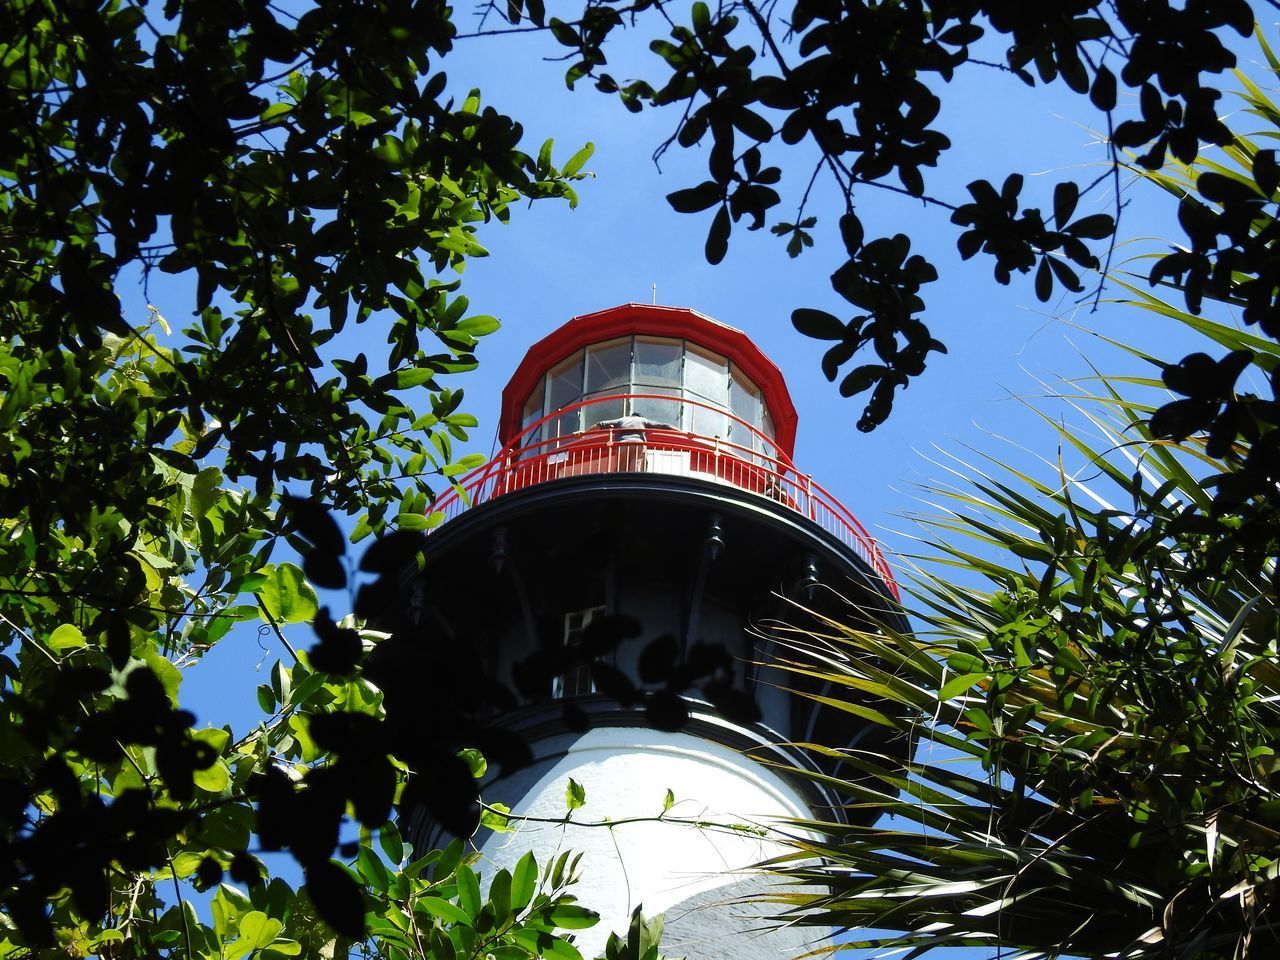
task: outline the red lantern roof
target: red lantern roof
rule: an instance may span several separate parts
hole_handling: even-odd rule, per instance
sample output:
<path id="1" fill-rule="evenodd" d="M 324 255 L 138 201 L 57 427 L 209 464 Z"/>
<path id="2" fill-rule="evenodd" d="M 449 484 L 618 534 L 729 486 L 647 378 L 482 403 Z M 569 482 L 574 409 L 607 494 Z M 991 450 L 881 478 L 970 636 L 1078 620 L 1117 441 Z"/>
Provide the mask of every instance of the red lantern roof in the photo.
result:
<path id="1" fill-rule="evenodd" d="M 500 443 L 506 446 L 521 430 L 522 407 L 548 370 L 580 349 L 628 335 L 638 335 L 682 339 L 726 358 L 759 388 L 773 422 L 776 444 L 789 457 L 793 455 L 797 420 L 797 415 L 780 370 L 743 332 L 688 308 L 632 303 L 575 317 L 531 347 L 504 390 L 499 432 Z"/>

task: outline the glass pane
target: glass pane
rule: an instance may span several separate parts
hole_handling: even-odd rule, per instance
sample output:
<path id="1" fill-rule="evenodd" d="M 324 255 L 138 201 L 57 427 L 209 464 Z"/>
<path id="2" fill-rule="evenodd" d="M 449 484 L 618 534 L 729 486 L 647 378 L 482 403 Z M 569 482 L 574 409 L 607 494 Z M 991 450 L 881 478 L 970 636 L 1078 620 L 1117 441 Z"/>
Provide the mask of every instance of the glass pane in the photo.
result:
<path id="1" fill-rule="evenodd" d="M 625 393 L 630 373 L 631 343 L 628 339 L 592 347 L 587 350 L 586 390 L 592 393 L 607 391 Z"/>
<path id="2" fill-rule="evenodd" d="M 522 430 L 529 427 L 543 416 L 544 384 L 540 382 L 537 388 L 527 401 L 523 409 L 521 424 Z M 537 438 L 530 433 L 524 442 L 532 442 Z"/>
<path id="3" fill-rule="evenodd" d="M 551 370 L 548 379 L 548 412 L 553 412 L 575 402 L 582 396 L 582 353 L 580 352 Z"/>
<path id="4" fill-rule="evenodd" d="M 536 454 L 540 450 L 538 443 L 543 429 L 524 431 L 543 417 L 544 383 L 541 381 L 525 405 L 522 412 L 520 445 L 523 449 L 519 459 L 525 459 Z"/>
<path id="5" fill-rule="evenodd" d="M 639 398 L 631 400 L 631 409 L 632 413 L 652 421 L 668 424 L 674 429 L 685 429 L 681 422 L 682 405 L 678 399 L 667 400 L 652 398 Z M 645 387 L 641 392 L 649 394 L 661 394 L 679 397 L 679 390 L 670 388 L 656 387 Z"/>
<path id="6" fill-rule="evenodd" d="M 750 425 L 754 430 L 736 421 L 730 423 L 730 439 L 736 444 L 751 449 L 758 441 L 755 432 L 761 428 L 762 406 L 759 394 L 755 387 L 735 369 L 732 374 L 730 382 L 730 410 L 736 417 Z"/>
<path id="7" fill-rule="evenodd" d="M 589 429 L 602 421 L 615 419 L 623 416 L 625 400 L 622 396 L 618 398 L 596 403 L 588 403 L 582 408 L 584 428 Z M 606 391 L 583 398 L 589 402 L 594 397 L 609 396 L 613 391 Z"/>
<path id="8" fill-rule="evenodd" d="M 758 390 L 735 369 L 730 382 L 730 409 L 732 413 L 757 429 L 762 426 L 762 406 Z"/>
<path id="9" fill-rule="evenodd" d="M 702 436 L 712 437 L 716 436 L 724 437 L 728 436 L 729 420 L 724 413 L 701 406 L 692 406 L 692 432 Z"/>
<path id="10" fill-rule="evenodd" d="M 728 365 L 725 359 L 690 345 L 686 353 L 685 376 L 685 389 L 723 406 L 727 400 Z"/>
<path id="11" fill-rule="evenodd" d="M 549 441 L 581 432 L 581 408 L 575 409 L 549 421 L 543 426 L 544 438 Z M 542 450 L 546 451 L 554 448 L 554 443 L 543 444 Z"/>
<path id="12" fill-rule="evenodd" d="M 680 341 L 661 341 L 637 339 L 635 345 L 635 383 L 647 385 L 665 385 L 678 386 L 680 383 L 682 351 Z"/>

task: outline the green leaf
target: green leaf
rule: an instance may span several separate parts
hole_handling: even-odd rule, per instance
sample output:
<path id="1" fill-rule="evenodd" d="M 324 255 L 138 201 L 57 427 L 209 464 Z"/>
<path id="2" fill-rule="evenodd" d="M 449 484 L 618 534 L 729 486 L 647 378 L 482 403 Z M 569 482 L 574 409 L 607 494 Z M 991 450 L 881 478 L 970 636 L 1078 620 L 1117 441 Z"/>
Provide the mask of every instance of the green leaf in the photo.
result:
<path id="1" fill-rule="evenodd" d="M 945 702 L 951 700 L 963 693 L 987 677 L 987 674 L 973 673 L 954 677 L 942 686 L 938 694 L 938 700 Z"/>
<path id="2" fill-rule="evenodd" d="M 491 830 L 496 833 L 504 833 L 510 831 L 510 823 L 509 819 L 510 807 L 497 801 L 489 804 L 487 808 L 482 810 L 480 820 L 482 826 Z"/>
<path id="3" fill-rule="evenodd" d="M 221 794 L 231 786 L 231 778 L 229 769 L 223 760 L 219 758 L 207 769 L 194 771 L 193 778 L 196 786 L 211 793 Z"/>
<path id="4" fill-rule="evenodd" d="M 539 931 L 528 929 L 516 929 L 514 933 L 514 939 L 528 950 L 534 956 L 538 956 L 552 960 L 583 960 L 581 953 L 565 939 Z M 616 960 L 630 960 L 630 954 L 616 955 Z M 658 960 L 658 958 L 645 957 L 641 960 Z M 613 960 L 615 953 L 606 954 Z"/>
<path id="5" fill-rule="evenodd" d="M 176 708 L 179 706 L 179 688 L 183 679 L 183 672 L 167 659 L 159 654 L 155 649 L 147 648 L 142 654 L 143 661 L 157 678 L 162 686 L 171 705 Z"/>
<path id="6" fill-rule="evenodd" d="M 466 763 L 471 774 L 474 778 L 479 779 L 483 777 L 487 771 L 487 762 L 483 755 L 477 750 L 473 748 L 465 748 L 459 751 L 458 755 Z"/>
<path id="7" fill-rule="evenodd" d="M 362 844 L 357 858 L 356 867 L 359 874 L 370 890 L 380 895 L 385 895 L 389 887 L 390 879 L 386 866 L 376 852 L 368 846 Z"/>
<path id="8" fill-rule="evenodd" d="M 395 389 L 405 389 L 418 386 L 432 379 L 435 371 L 427 367 L 409 367 L 395 371 Z"/>
<path id="9" fill-rule="evenodd" d="M 239 935 L 250 942 L 250 949 L 258 949 L 271 944 L 282 929 L 282 925 L 280 921 L 255 910 L 246 914 L 241 918 L 239 926 Z"/>
<path id="10" fill-rule="evenodd" d="M 173 873 L 180 879 L 184 879 L 193 874 L 206 857 L 206 852 L 184 851 L 173 856 L 172 867 Z"/>
<path id="11" fill-rule="evenodd" d="M 578 151 L 569 160 L 561 169 L 561 174 L 566 177 L 571 177 L 577 174 L 594 152 L 594 143 L 588 142 Z"/>
<path id="12" fill-rule="evenodd" d="M 472 919 L 468 912 L 461 907 L 451 902 L 436 896 L 425 896 L 417 899 L 415 903 L 433 916 L 450 923 L 470 924 Z"/>
<path id="13" fill-rule="evenodd" d="M 549 921 L 559 928 L 570 930 L 587 929 L 597 924 L 599 920 L 599 914 L 587 908 L 574 904 L 560 903 L 552 907 L 547 914 Z"/>
<path id="14" fill-rule="evenodd" d="M 477 338 L 485 336 L 497 331 L 501 326 L 500 322 L 496 317 L 484 315 L 475 315 L 460 321 L 455 329 L 469 336 Z"/>
<path id="15" fill-rule="evenodd" d="M 457 867 L 455 877 L 458 893 L 459 904 L 466 912 L 467 916 L 474 918 L 480 916 L 481 904 L 479 883 L 475 873 L 472 869 L 464 864 Z"/>
<path id="16" fill-rule="evenodd" d="M 510 918 L 511 910 L 510 890 L 512 880 L 510 872 L 505 869 L 499 869 L 494 875 L 491 881 L 489 891 L 489 905 L 493 912 L 496 925 L 500 927 L 505 925 Z"/>
<path id="17" fill-rule="evenodd" d="M 512 874 L 510 897 L 511 910 L 518 913 L 530 904 L 537 887 L 539 873 L 536 859 L 531 851 L 525 853 L 517 863 Z"/>
<path id="18" fill-rule="evenodd" d="M 223 754 L 230 740 L 230 733 L 227 729 L 211 727 L 193 731 L 192 735 L 194 739 L 209 745 L 219 756 Z"/>
<path id="19" fill-rule="evenodd" d="M 206 467 L 197 473 L 192 483 L 189 502 L 192 514 L 196 519 L 204 518 L 221 497 L 224 480 L 221 469 L 217 467 Z"/>
<path id="20" fill-rule="evenodd" d="M 46 638 L 45 645 L 58 654 L 68 650 L 86 646 L 87 642 L 85 637 L 78 627 L 72 624 L 64 623 L 53 630 Z"/>
<path id="21" fill-rule="evenodd" d="M 298 941 L 286 939 L 279 939 L 263 949 L 259 956 L 258 960 L 277 960 L 275 958 L 299 956 L 302 951 L 302 944 Z"/>
<path id="22" fill-rule="evenodd" d="M 256 595 L 271 620 L 279 624 L 310 622 L 318 613 L 318 598 L 299 567 L 287 562 L 265 568 L 266 580 Z"/>
<path id="23" fill-rule="evenodd" d="M 405 845 L 396 824 L 391 821 L 378 828 L 379 843 L 391 864 L 398 864 L 404 859 L 405 851 Z"/>
<path id="24" fill-rule="evenodd" d="M 435 524 L 429 523 L 429 517 L 421 514 L 406 513 L 402 514 L 398 514 L 395 518 L 396 525 L 399 529 L 411 531 L 423 531 L 428 529 Z"/>
<path id="25" fill-rule="evenodd" d="M 566 811 L 572 811 L 585 805 L 586 799 L 586 794 L 584 786 L 574 779 L 570 777 L 566 786 L 565 795 Z"/>
<path id="26" fill-rule="evenodd" d="M 278 102 L 269 105 L 260 115 L 260 120 L 264 123 L 269 123 L 289 113 L 294 109 L 294 105 L 286 102 Z"/>

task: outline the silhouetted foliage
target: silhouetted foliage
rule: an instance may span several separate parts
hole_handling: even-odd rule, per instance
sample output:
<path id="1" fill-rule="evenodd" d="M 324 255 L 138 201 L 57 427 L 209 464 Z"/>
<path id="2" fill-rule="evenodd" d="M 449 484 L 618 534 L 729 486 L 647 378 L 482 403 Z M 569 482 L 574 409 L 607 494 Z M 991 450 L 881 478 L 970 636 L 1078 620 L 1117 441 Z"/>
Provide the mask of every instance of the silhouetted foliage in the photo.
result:
<path id="1" fill-rule="evenodd" d="M 671 106 L 681 115 L 656 158 L 672 146 L 706 149 L 708 180 L 669 194 L 671 207 L 682 213 L 711 213 L 705 252 L 711 264 L 724 259 L 735 223 L 755 231 L 768 225 L 793 258 L 812 245 L 818 218 L 808 203 L 817 177 L 828 177 L 844 201 L 838 214 L 843 262 L 831 273 L 832 288 L 852 306 L 847 318 L 809 308 L 796 309 L 792 319 L 800 332 L 833 342 L 821 366 L 844 396 L 872 392 L 857 426 L 869 431 L 888 417 L 895 393 L 924 371 L 930 353 L 945 350 L 924 320 L 924 289 L 938 274 L 904 234 L 868 238 L 856 206 L 869 190 L 888 191 L 937 211 L 961 229 L 955 241 L 961 257 L 988 256 L 997 282 L 1007 285 L 1015 274 L 1033 274 L 1036 297 L 1047 302 L 1057 289 L 1085 295 L 1083 273 L 1098 273 L 1116 227 L 1111 213 L 1076 211 L 1081 194 L 1109 182 L 1119 208 L 1119 168 L 1131 150 L 1146 169 L 1158 169 L 1169 156 L 1189 164 L 1205 144 L 1226 145 L 1232 134 L 1219 119 L 1221 92 L 1211 84 L 1236 62 L 1219 33 L 1250 34 L 1255 14 L 1247 0 L 1194 0 L 1181 4 L 1140 0 L 902 0 L 799 0 L 784 4 L 749 0 L 678 7 L 655 0 L 586 0 L 577 19 L 549 18 L 541 2 L 490 3 L 494 16 L 548 30 L 567 51 L 569 86 L 585 78 L 632 110 Z M 1081 98 L 1082 115 L 1095 109 L 1109 138 L 1111 167 L 1086 185 L 1064 180 L 1043 196 L 1027 199 L 1023 175 L 1001 168 L 1003 151 L 991 151 L 993 170 L 968 185 L 968 197 L 942 196 L 928 186 L 927 170 L 947 163 L 951 142 L 938 123 L 954 78 L 972 70 L 1003 71 L 1013 83 L 1059 85 Z M 1245 186 L 1211 178 L 1222 212 L 1207 216 L 1193 200 L 1183 218 L 1192 246 L 1158 260 L 1150 279 L 1180 278 L 1194 313 L 1202 296 L 1228 294 L 1232 269 L 1249 278 L 1245 319 L 1273 337 L 1277 278 L 1262 249 L 1267 241 L 1248 239 L 1251 214 L 1263 197 Z M 644 33 L 659 62 L 646 78 L 622 81 L 607 71 L 610 41 L 622 29 Z M 803 186 L 791 215 L 781 213 L 784 182 Z M 1262 183 L 1277 166 L 1264 155 Z"/>
<path id="2" fill-rule="evenodd" d="M 390 815 L 409 770 L 396 756 L 382 693 L 359 673 L 359 660 L 378 637 L 320 609 L 308 581 L 340 589 L 352 578 L 345 540 L 327 508 L 357 517 L 356 538 L 392 531 L 368 561 L 382 572 L 400 565 L 406 543 L 419 544 L 431 491 L 475 460 L 452 455 L 475 422 L 446 378 L 475 366 L 474 346 L 498 321 L 470 314 L 456 275 L 469 257 L 484 255 L 475 225 L 507 218 L 515 201 L 575 197 L 570 185 L 590 148 L 556 170 L 546 147 L 536 159 L 520 150 L 521 127 L 471 96 L 447 98 L 441 64 L 455 35 L 446 6 L 397 0 L 278 7 L 259 0 L 174 0 L 150 7 L 119 0 L 6 0 L 0 4 L 0 429 L 0 821 L 0 956 L 28 956 L 47 949 L 105 956 L 345 955 L 349 949 L 391 957 L 511 948 L 520 931 L 564 949 L 551 908 L 571 901 L 563 863 L 555 879 L 526 864 L 527 897 L 502 909 L 460 898 L 460 848 L 410 863 Z M 182 671 L 242 621 L 285 635 L 314 620 L 318 642 L 257 691 L 263 720 L 248 730 L 202 727 L 180 701 Z M 176 335 L 161 315 L 127 316 L 114 290 L 160 271 L 189 281 L 189 300 L 169 306 L 194 318 Z M 304 867 L 309 895 L 268 874 L 257 852 L 287 848 Z M 358 324 L 385 350 L 325 363 L 326 344 Z M 186 886 L 213 891 L 211 924 L 186 901 Z M 304 569 L 271 560 L 282 537 L 302 552 Z M 474 778 L 455 756 L 452 767 L 474 803 Z M 353 820 L 363 825 L 357 839 L 339 829 Z"/>
<path id="3" fill-rule="evenodd" d="M 1280 734 L 1280 614 L 1276 590 L 1280 534 L 1276 510 L 1279 345 L 1261 316 L 1258 331 L 1243 327 L 1234 315 L 1206 318 L 1146 292 L 1140 279 L 1116 278 L 1138 305 L 1202 338 L 1206 349 L 1173 364 L 1126 346 L 1148 374 L 1098 377 L 1096 397 L 1070 387 L 1074 418 L 1053 424 L 1043 462 L 1056 468 L 1041 480 L 990 455 L 986 467 L 957 466 L 968 481 L 929 490 L 927 499 L 943 509 L 921 518 L 928 563 L 916 581 L 920 634 L 848 632 L 834 645 L 821 638 L 822 676 L 835 686 L 877 691 L 910 712 L 885 711 L 872 721 L 885 730 L 918 730 L 935 749 L 916 758 L 906 782 L 893 758 L 866 752 L 852 761 L 870 778 L 846 786 L 859 804 L 884 805 L 895 822 L 854 833 L 836 823 L 802 853 L 813 859 L 786 872 L 825 891 L 808 897 L 809 921 L 877 927 L 860 945 L 911 953 L 942 945 L 1001 946 L 1027 957 L 1269 958 L 1280 945 L 1276 874 L 1280 856 L 1276 747 Z M 1262 83 L 1242 76 L 1245 108 L 1231 120 L 1241 128 L 1220 151 L 1140 173 L 1176 197 L 1186 222 L 1206 223 L 1234 246 L 1205 254 L 1214 265 L 1197 292 L 1189 275 L 1163 277 L 1209 311 L 1246 310 L 1277 234 L 1276 178 L 1269 144 L 1280 131 L 1280 108 Z M 1247 226 L 1236 223 L 1232 200 L 1249 197 Z M 1272 78 L 1280 77 L 1280 59 L 1261 44 Z"/>

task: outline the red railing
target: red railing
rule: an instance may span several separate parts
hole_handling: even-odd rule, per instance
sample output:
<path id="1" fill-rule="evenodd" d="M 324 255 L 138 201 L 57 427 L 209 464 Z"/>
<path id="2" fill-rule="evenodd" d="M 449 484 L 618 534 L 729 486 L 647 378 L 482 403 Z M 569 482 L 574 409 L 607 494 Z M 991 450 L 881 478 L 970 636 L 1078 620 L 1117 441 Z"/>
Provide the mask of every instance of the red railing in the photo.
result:
<path id="1" fill-rule="evenodd" d="M 629 394 L 590 398 L 566 407 L 525 428 L 490 461 L 455 482 L 455 486 L 436 500 L 432 512 L 446 522 L 471 507 L 539 483 L 576 476 L 638 472 L 691 477 L 726 484 L 766 497 L 804 516 L 830 532 L 870 565 L 897 598 L 898 589 L 890 568 L 874 539 L 846 508 L 808 475 L 801 474 L 784 451 L 750 424 L 713 405 L 681 397 L 655 394 Z M 624 399 L 664 401 L 684 406 L 705 408 L 733 423 L 752 446 L 675 429 L 652 428 L 642 431 L 644 442 L 621 440 L 624 435 L 633 436 L 639 431 L 597 427 L 553 437 L 541 437 L 539 433 L 581 409 L 608 403 L 615 407 Z"/>

